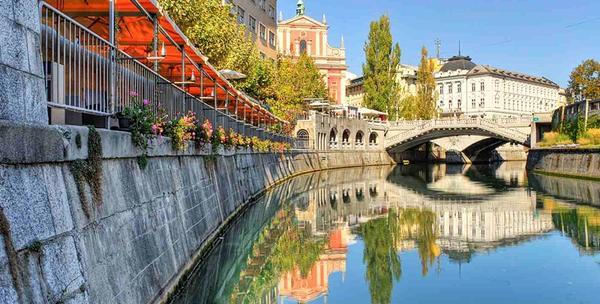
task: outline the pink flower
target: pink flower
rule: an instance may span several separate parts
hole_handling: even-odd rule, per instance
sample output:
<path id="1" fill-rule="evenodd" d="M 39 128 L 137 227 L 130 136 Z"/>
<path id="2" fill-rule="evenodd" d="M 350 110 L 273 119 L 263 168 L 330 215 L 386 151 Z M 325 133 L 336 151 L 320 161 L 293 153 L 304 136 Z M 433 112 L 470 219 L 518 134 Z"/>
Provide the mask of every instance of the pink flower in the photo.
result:
<path id="1" fill-rule="evenodd" d="M 137 97 L 138 95 L 138 93 L 134 91 L 130 91 L 130 93 L 129 93 L 131 97 Z"/>
<path id="2" fill-rule="evenodd" d="M 143 105 L 146 106 L 147 106 L 151 103 L 150 102 L 148 99 L 144 99 L 143 101 Z"/>

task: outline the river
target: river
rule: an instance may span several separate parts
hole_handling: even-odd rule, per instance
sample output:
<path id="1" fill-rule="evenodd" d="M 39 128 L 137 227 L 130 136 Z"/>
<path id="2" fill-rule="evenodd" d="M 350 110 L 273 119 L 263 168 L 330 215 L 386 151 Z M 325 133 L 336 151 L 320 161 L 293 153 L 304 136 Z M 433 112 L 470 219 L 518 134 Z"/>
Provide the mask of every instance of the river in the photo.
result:
<path id="1" fill-rule="evenodd" d="M 172 300 L 175 304 L 223 303 L 597 303 L 600 286 L 600 208 L 600 182 L 578 180 L 527 174 L 523 162 L 508 162 L 497 165 L 436 165 L 356 168 L 325 171 L 296 177 L 270 190 L 232 222 L 202 259 Z"/>

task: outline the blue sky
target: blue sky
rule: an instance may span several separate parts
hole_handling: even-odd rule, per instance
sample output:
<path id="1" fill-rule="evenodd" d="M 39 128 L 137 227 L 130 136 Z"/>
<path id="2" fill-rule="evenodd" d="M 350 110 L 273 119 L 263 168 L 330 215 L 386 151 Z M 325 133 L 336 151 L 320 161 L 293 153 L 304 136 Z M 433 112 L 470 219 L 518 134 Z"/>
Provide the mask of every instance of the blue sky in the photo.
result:
<path id="1" fill-rule="evenodd" d="M 474 62 L 539 76 L 544 76 L 564 87 L 573 68 L 587 58 L 600 59 L 600 1 L 559 0 L 531 1 L 506 0 L 466 1 L 462 0 L 444 1 L 423 0 L 419 1 L 379 0 L 305 0 L 306 14 L 320 21 L 324 12 L 330 25 L 329 41 L 332 46 L 339 46 L 340 37 L 344 35 L 349 70 L 360 75 L 364 58 L 363 46 L 368 35 L 369 23 L 387 13 L 391 19 L 393 36 L 402 49 L 402 63 L 417 65 L 420 57 L 420 48 L 424 45 L 429 49 L 431 56 L 435 54 L 434 42 L 437 37 L 442 41 L 441 56 L 448 57 L 458 53 L 458 41 L 461 41 L 462 54 L 471 56 Z M 294 16 L 296 0 L 278 0 L 278 8 L 286 19 Z"/>

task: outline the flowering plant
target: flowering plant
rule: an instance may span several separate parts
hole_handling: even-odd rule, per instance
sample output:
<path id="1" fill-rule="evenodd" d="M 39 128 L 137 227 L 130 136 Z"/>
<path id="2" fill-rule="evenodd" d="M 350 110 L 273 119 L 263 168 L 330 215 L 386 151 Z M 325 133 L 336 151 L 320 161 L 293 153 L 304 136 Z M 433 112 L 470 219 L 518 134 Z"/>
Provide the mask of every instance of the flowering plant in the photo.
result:
<path id="1" fill-rule="evenodd" d="M 129 127 L 132 134 L 132 140 L 135 145 L 143 149 L 147 149 L 148 141 L 152 135 L 152 125 L 155 119 L 155 116 L 150 106 L 150 101 L 146 99 L 139 102 L 137 92 L 131 92 L 130 95 L 131 106 L 126 107 L 120 115 L 125 118 L 129 119 L 130 123 Z"/>
<path id="2" fill-rule="evenodd" d="M 187 148 L 187 142 L 191 140 L 195 140 L 196 134 L 196 127 L 197 121 L 196 114 L 190 110 L 188 113 L 184 115 L 174 119 L 170 121 L 166 124 L 166 132 L 169 137 L 171 137 L 173 149 L 179 151 L 183 150 Z"/>
<path id="3" fill-rule="evenodd" d="M 218 145 L 226 145 L 227 143 L 227 135 L 224 128 L 221 126 L 219 126 L 216 130 L 213 135 L 213 143 L 215 143 Z"/>
<path id="4" fill-rule="evenodd" d="M 244 141 L 244 137 L 241 134 L 237 133 L 232 129 L 229 130 L 228 142 L 228 146 L 233 147 L 238 147 L 243 146 Z"/>
<path id="5" fill-rule="evenodd" d="M 211 141 L 213 134 L 213 127 L 211 122 L 207 119 L 205 119 L 203 123 L 199 126 L 198 135 L 198 140 L 202 142 L 203 143 L 207 143 Z"/>

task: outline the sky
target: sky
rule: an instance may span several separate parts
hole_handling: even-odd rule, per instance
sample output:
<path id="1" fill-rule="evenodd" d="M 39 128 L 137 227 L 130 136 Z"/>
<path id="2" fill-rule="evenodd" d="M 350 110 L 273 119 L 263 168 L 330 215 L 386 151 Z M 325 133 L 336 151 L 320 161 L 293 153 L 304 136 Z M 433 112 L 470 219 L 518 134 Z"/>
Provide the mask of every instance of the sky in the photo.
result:
<path id="1" fill-rule="evenodd" d="M 499 0 L 469 1 L 463 0 L 443 1 L 423 0 L 419 1 L 385 0 L 305 0 L 306 14 L 320 21 L 325 13 L 329 27 L 329 44 L 334 47 L 339 47 L 341 36 L 344 36 L 348 66 L 351 72 L 361 76 L 364 59 L 364 45 L 368 35 L 369 23 L 384 14 L 390 15 L 393 40 L 399 43 L 402 51 L 401 63 L 418 66 L 421 46 L 428 47 L 431 56 L 435 56 L 435 38 L 441 39 L 440 57 L 450 57 L 457 54 L 460 40 L 462 54 L 470 56 L 473 62 L 537 76 L 544 76 L 563 87 L 567 87 L 570 72 L 585 59 L 593 58 L 600 61 L 600 0 L 538 0 L 534 1 L 520 0 Z M 283 12 L 284 20 L 293 17 L 297 0 L 279 0 L 277 10 Z"/>

